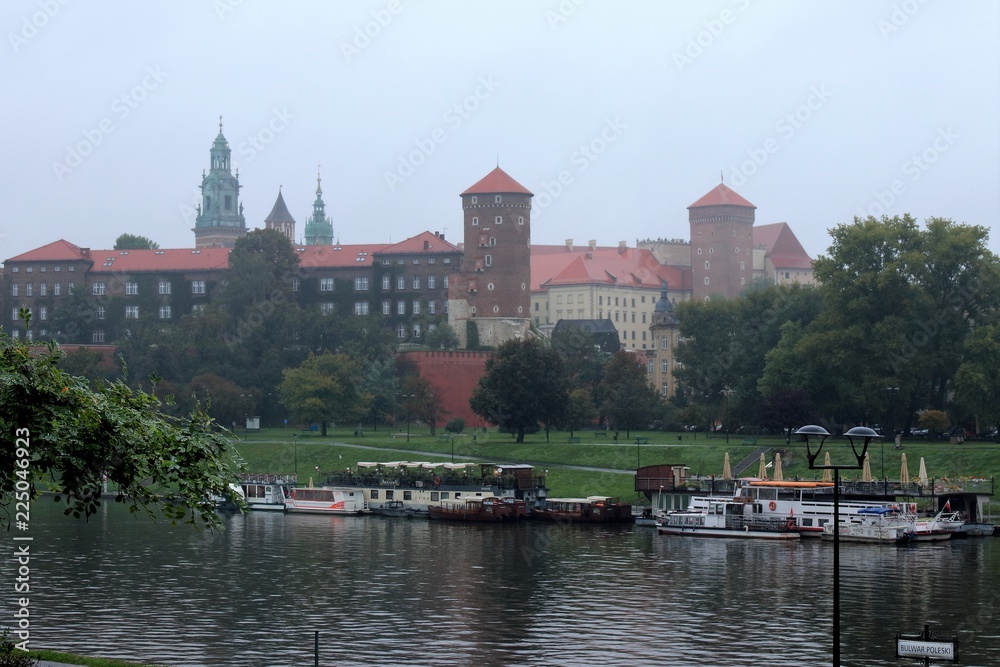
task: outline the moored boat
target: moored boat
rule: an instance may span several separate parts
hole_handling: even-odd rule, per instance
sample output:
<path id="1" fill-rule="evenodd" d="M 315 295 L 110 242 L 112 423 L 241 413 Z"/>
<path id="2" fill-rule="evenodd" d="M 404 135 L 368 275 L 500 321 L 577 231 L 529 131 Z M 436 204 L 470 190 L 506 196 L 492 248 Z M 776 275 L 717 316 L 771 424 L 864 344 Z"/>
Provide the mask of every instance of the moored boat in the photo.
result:
<path id="1" fill-rule="evenodd" d="M 656 527 L 660 534 L 676 536 L 743 538 L 798 540 L 802 536 L 799 529 L 793 520 L 763 515 L 759 504 L 730 499 L 715 498 L 711 500 L 706 508 L 681 510 L 668 513 Z"/>
<path id="2" fill-rule="evenodd" d="M 458 501 L 443 502 L 439 505 L 428 506 L 428 515 L 430 519 L 437 519 L 473 522 L 500 522 L 510 520 L 516 520 L 526 515 L 526 508 L 522 500 L 490 496 L 466 498 Z"/>
<path id="3" fill-rule="evenodd" d="M 633 521 L 631 504 L 620 502 L 618 498 L 607 496 L 590 496 L 586 498 L 547 498 L 533 509 L 532 514 L 534 518 L 550 519 L 562 523 L 624 523 Z"/>
<path id="4" fill-rule="evenodd" d="M 361 493 L 353 490 L 328 487 L 305 487 L 293 489 L 285 504 L 287 512 L 342 515 L 356 515 L 369 513 L 368 507 Z"/>
<path id="5" fill-rule="evenodd" d="M 950 539 L 964 526 L 965 522 L 959 516 L 957 512 L 949 512 L 943 510 L 933 517 L 922 519 L 917 519 L 914 523 L 911 539 L 915 541 L 940 541 Z"/>
<path id="6" fill-rule="evenodd" d="M 239 475 L 239 483 L 247 508 L 256 511 L 285 511 L 285 503 L 295 485 L 296 475 L 284 475 L 245 473 Z"/>
<path id="7" fill-rule="evenodd" d="M 880 506 L 860 509 L 856 516 L 840 523 L 837 538 L 841 542 L 900 544 L 910 540 L 914 532 L 915 517 L 900 506 Z M 834 524 L 833 522 L 823 525 L 823 532 L 821 536 L 822 540 L 834 540 Z"/>
<path id="8" fill-rule="evenodd" d="M 408 507 L 400 500 L 389 500 L 378 506 L 370 507 L 371 511 L 375 514 L 388 517 L 405 518 L 412 518 L 416 516 L 422 516 L 426 517 L 427 515 L 414 508 Z"/>

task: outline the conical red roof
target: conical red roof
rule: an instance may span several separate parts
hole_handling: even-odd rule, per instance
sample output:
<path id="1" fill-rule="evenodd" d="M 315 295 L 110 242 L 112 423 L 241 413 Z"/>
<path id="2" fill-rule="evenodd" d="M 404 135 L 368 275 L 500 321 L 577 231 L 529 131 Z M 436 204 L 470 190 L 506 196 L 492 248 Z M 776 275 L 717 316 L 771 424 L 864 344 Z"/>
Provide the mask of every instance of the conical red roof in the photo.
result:
<path id="1" fill-rule="evenodd" d="M 721 183 L 694 203 L 687 208 L 724 205 L 743 206 L 752 208 L 756 208 L 755 206 L 723 183 Z"/>
<path id="2" fill-rule="evenodd" d="M 500 168 L 496 168 L 479 181 L 465 191 L 461 193 L 462 196 L 470 194 L 509 194 L 511 193 L 533 195 L 530 191 L 516 181 Z"/>

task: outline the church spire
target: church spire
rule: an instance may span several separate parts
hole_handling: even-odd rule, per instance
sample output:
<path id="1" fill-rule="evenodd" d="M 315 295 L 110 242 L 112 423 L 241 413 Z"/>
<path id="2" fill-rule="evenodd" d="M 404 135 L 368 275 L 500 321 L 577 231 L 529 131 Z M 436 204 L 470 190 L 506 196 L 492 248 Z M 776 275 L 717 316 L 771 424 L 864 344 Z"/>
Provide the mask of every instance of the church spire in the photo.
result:
<path id="1" fill-rule="evenodd" d="M 232 247 L 237 239 L 245 235 L 247 230 L 241 204 L 239 200 L 239 186 L 238 169 L 235 176 L 231 170 L 231 149 L 222 131 L 222 115 L 219 119 L 219 132 L 210 149 L 210 168 L 207 175 L 203 170 L 202 189 L 202 202 L 194 230 L 196 238 L 196 247 Z"/>
<path id="2" fill-rule="evenodd" d="M 325 215 L 325 203 L 322 198 L 320 163 L 317 163 L 317 177 L 316 198 L 314 202 L 312 215 L 305 225 L 305 241 L 307 245 L 332 245 L 334 241 L 332 219 Z"/>

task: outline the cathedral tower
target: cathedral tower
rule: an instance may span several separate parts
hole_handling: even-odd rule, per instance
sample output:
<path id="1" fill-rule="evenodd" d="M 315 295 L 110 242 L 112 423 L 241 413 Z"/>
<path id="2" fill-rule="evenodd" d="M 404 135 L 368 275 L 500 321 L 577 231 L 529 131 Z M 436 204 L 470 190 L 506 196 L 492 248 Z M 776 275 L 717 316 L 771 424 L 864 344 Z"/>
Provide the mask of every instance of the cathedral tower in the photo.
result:
<path id="1" fill-rule="evenodd" d="M 270 214 L 265 219 L 265 229 L 273 229 L 279 232 L 288 239 L 291 243 L 295 244 L 295 228 L 296 222 L 288 210 L 279 186 L 279 193 Z"/>
<path id="2" fill-rule="evenodd" d="M 753 272 L 753 226 L 755 219 L 755 206 L 724 184 L 720 184 L 688 207 L 691 243 L 692 299 L 705 300 L 713 295 L 734 298 L 751 283 Z"/>
<path id="3" fill-rule="evenodd" d="M 210 247 L 232 247 L 236 240 L 247 233 L 242 205 L 239 201 L 239 189 L 238 172 L 234 175 L 231 171 L 231 151 L 229 145 L 222 132 L 222 119 L 220 115 L 219 132 L 210 150 L 210 159 L 211 165 L 208 174 L 203 173 L 202 189 L 202 203 L 199 209 L 194 230 L 197 248 Z"/>
<path id="4" fill-rule="evenodd" d="M 321 180 L 318 165 L 317 172 L 317 179 L 316 198 L 314 202 L 312 215 L 305 225 L 305 245 L 333 245 L 333 230 L 332 219 L 325 215 L 325 204 L 322 198 Z"/>

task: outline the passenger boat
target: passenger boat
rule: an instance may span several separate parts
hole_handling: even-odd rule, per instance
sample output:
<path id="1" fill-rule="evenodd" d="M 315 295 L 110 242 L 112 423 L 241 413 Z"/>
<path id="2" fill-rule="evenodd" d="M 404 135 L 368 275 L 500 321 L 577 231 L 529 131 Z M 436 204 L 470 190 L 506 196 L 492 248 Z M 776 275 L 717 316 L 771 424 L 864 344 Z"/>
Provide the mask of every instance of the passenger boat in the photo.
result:
<path id="1" fill-rule="evenodd" d="M 248 509 L 258 511 L 285 511 L 285 503 L 295 485 L 296 475 L 284 475 L 245 473 L 239 475 L 239 485 Z"/>
<path id="2" fill-rule="evenodd" d="M 362 494 L 369 508 L 377 508 L 390 501 L 401 500 L 406 508 L 427 517 L 429 508 L 447 503 L 462 502 L 469 498 L 497 497 L 517 499 L 524 502 L 527 508 L 546 498 L 545 475 L 539 475 L 531 465 L 521 464 L 420 462 L 393 461 L 389 462 L 359 462 L 356 468 L 331 473 L 326 480 L 327 485 L 346 490 L 352 490 Z"/>
<path id="3" fill-rule="evenodd" d="M 515 499 L 486 496 L 465 499 L 458 501 L 443 502 L 439 505 L 433 505 L 428 508 L 428 515 L 430 519 L 437 519 L 473 522 L 497 522 L 518 520 L 526 515 L 525 502 Z"/>
<path id="4" fill-rule="evenodd" d="M 342 515 L 356 515 L 370 513 L 367 505 L 362 494 L 356 490 L 328 487 L 306 487 L 292 489 L 290 496 L 286 500 L 285 504 L 287 512 Z"/>
<path id="5" fill-rule="evenodd" d="M 548 498 L 533 509 L 532 514 L 533 518 L 549 519 L 562 523 L 620 523 L 633 522 L 632 509 L 631 504 L 620 502 L 617 497 L 601 496 L 590 496 L 586 498 Z"/>
<path id="6" fill-rule="evenodd" d="M 656 528 L 660 534 L 679 536 L 798 540 L 801 536 L 800 530 L 793 520 L 764 515 L 759 504 L 733 499 L 714 498 L 702 509 L 691 509 L 669 512 Z"/>
<path id="7" fill-rule="evenodd" d="M 856 516 L 840 523 L 838 539 L 842 542 L 897 544 L 904 543 L 910 540 L 914 531 L 915 517 L 900 506 L 881 506 L 860 509 Z M 834 540 L 834 522 L 823 525 L 822 540 Z"/>

